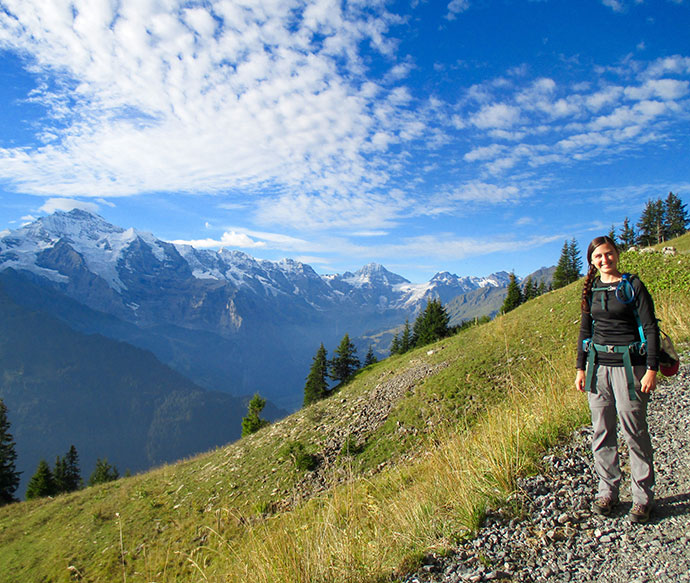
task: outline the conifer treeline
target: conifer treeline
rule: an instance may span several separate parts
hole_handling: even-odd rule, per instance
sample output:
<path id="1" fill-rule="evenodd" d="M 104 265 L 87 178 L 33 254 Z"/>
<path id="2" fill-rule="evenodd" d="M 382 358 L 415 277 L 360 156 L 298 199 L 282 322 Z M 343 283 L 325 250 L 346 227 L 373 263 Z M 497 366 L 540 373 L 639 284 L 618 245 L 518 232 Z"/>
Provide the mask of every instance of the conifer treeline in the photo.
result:
<path id="1" fill-rule="evenodd" d="M 420 347 L 434 342 L 450 335 L 452 331 L 449 325 L 450 319 L 440 300 L 436 298 L 428 299 L 425 309 L 419 313 L 412 328 L 410 328 L 409 320 L 406 320 L 404 328 L 400 336 L 396 334 L 391 342 L 390 355 L 402 354 L 414 348 Z"/>
<path id="2" fill-rule="evenodd" d="M 14 494 L 19 486 L 20 480 L 20 473 L 16 469 L 16 445 L 10 430 L 10 425 L 7 415 L 7 409 L 1 398 L 0 401 L 0 507 L 7 504 L 17 501 Z"/>
<path id="3" fill-rule="evenodd" d="M 76 448 L 73 444 L 64 456 L 58 456 L 52 470 L 45 459 L 40 460 L 36 471 L 28 483 L 26 495 L 27 500 L 75 491 L 84 487 L 79 466 L 79 457 Z M 0 398 L 0 506 L 19 501 L 15 495 L 20 483 L 20 472 L 16 470 L 16 445 L 10 430 L 10 425 L 7 415 L 7 408 Z M 116 467 L 110 465 L 106 459 L 98 459 L 94 470 L 88 482 L 89 486 L 114 480 L 120 477 Z"/>
<path id="4" fill-rule="evenodd" d="M 329 393 L 329 379 L 341 385 L 346 382 L 360 369 L 361 363 L 356 354 L 357 349 L 346 333 L 335 351 L 332 359 L 328 359 L 326 350 L 322 342 L 313 360 L 304 390 L 304 406 L 322 399 Z M 365 367 L 377 361 L 371 346 L 365 361 Z"/>
<path id="5" fill-rule="evenodd" d="M 615 234 L 615 229 L 610 233 L 613 239 L 625 249 L 634 246 L 651 246 L 679 236 L 687 232 L 690 221 L 686 206 L 676 194 L 670 191 L 665 200 L 659 199 L 647 201 L 639 220 L 635 226 L 631 224 L 630 220 L 626 215 L 619 233 Z"/>
<path id="6" fill-rule="evenodd" d="M 551 285 L 547 287 L 545 281 L 541 280 L 538 284 L 531 276 L 526 279 L 522 287 L 518 283 L 515 274 L 511 272 L 507 290 L 507 294 L 499 313 L 504 314 L 516 308 L 520 305 L 543 294 L 551 289 Z"/>
<path id="7" fill-rule="evenodd" d="M 329 360 L 323 342 L 317 351 L 307 378 L 304 390 L 304 407 L 324 398 L 334 389 L 350 380 L 362 365 L 356 355 L 356 348 L 346 333 L 335 352 L 333 358 Z M 439 299 L 429 299 L 425 308 L 417 317 L 412 327 L 407 318 L 402 332 L 394 336 L 391 344 L 390 355 L 402 354 L 414 348 L 420 347 L 448 336 L 457 331 L 460 327 L 449 327 L 449 316 Z M 364 363 L 365 367 L 378 361 L 370 345 Z M 338 383 L 333 389 L 329 388 L 329 380 Z"/>

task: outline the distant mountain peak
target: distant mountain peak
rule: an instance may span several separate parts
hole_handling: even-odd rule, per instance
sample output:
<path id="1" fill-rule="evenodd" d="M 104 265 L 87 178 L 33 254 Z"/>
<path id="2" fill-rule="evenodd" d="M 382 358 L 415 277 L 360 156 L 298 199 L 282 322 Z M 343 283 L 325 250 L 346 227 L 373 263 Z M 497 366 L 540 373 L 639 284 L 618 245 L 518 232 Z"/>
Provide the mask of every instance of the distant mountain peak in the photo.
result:
<path id="1" fill-rule="evenodd" d="M 125 230 L 112 224 L 98 215 L 79 209 L 74 209 L 68 212 L 58 211 L 48 216 L 42 217 L 20 229 L 39 240 L 57 240 L 63 238 L 71 240 L 78 239 L 87 239 L 94 240 L 106 234 L 121 233 Z"/>
<path id="2" fill-rule="evenodd" d="M 374 284 L 397 285 L 410 282 L 403 277 L 388 270 L 382 265 L 378 263 L 372 262 L 365 265 L 354 273 L 347 272 L 342 276 L 344 280 L 356 285 Z"/>

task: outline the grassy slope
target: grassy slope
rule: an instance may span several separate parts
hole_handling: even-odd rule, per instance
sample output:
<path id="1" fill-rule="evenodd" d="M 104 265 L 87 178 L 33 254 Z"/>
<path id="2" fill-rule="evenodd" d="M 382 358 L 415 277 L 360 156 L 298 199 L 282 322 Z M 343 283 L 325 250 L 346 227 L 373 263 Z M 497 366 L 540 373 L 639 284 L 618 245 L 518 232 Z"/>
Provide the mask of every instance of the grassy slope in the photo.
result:
<path id="1" fill-rule="evenodd" d="M 515 476 L 531 470 L 541 451 L 588 418 L 585 398 L 572 389 L 574 350 L 578 325 L 579 283 L 533 300 L 505 316 L 429 347 L 384 361 L 365 371 L 336 395 L 235 444 L 148 473 L 49 500 L 25 502 L 0 509 L 0 561 L 6 581 L 338 581 L 379 581 L 415 565 L 420 556 L 432 549 L 441 550 L 477 526 L 487 503 L 503 501 L 513 488 Z M 309 451 L 318 452 L 339 427 L 347 432 L 361 412 L 356 408 L 377 385 L 423 363 L 447 365 L 397 402 L 386 423 L 369 436 L 357 455 L 341 456 L 330 472 L 332 487 L 309 500 L 292 504 L 295 488 L 308 474 L 296 469 L 284 445 L 298 441 Z M 690 341 L 690 330 L 683 316 L 690 307 L 690 258 L 630 255 L 624 256 L 624 268 L 639 273 L 654 295 L 663 328 L 679 341 Z M 690 249 L 690 234 L 674 242 L 683 251 Z"/>

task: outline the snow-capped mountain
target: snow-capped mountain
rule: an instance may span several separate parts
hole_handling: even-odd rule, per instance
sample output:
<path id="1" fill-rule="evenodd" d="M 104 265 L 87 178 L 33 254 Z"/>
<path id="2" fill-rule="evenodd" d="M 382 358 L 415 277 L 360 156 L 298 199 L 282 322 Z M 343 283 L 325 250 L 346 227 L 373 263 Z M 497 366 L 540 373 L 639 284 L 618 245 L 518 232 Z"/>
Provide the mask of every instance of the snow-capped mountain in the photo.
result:
<path id="1" fill-rule="evenodd" d="M 345 332 L 354 338 L 367 331 L 387 329 L 413 316 L 431 296 L 446 302 L 460 294 L 485 286 L 506 287 L 509 275 L 503 272 L 485 278 L 463 277 L 443 272 L 424 284 L 415 284 L 373 262 L 352 273 L 319 276 L 310 266 L 290 259 L 275 262 L 256 259 L 238 250 L 202 250 L 161 241 L 152 234 L 114 226 L 98 216 L 78 209 L 67 213 L 59 212 L 0 236 L 0 272 L 11 270 L 56 294 L 62 294 L 89 309 L 104 313 L 130 325 L 114 327 L 119 331 L 92 329 L 151 349 L 162 360 L 204 386 L 241 394 L 259 391 L 285 406 L 295 405 L 294 392 L 300 394 L 311 358 L 322 341 L 326 346 L 337 343 Z"/>

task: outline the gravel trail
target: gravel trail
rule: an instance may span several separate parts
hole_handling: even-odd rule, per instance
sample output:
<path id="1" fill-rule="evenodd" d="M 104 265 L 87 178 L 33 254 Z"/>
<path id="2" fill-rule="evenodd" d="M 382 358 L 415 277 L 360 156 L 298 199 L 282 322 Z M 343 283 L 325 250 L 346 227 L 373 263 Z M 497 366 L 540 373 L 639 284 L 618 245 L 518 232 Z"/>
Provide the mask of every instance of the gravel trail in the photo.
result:
<path id="1" fill-rule="evenodd" d="M 655 455 L 656 485 L 656 509 L 648 523 L 643 525 L 632 524 L 627 517 L 631 505 L 627 451 L 625 444 L 620 447 L 624 486 L 621 490 L 622 503 L 610 517 L 593 516 L 590 510 L 596 486 L 590 447 L 591 426 L 575 430 L 571 442 L 543 456 L 543 473 L 520 481 L 517 495 L 524 507 L 524 518 L 517 520 L 501 510 L 489 514 L 477 537 L 462 544 L 448 558 L 429 557 L 418 573 L 405 579 L 405 583 L 454 583 L 492 581 L 537 582 L 690 583 L 690 367 L 685 363 L 677 375 L 659 386 L 650 403 L 648 417 Z M 690 356 L 687 352 L 682 359 L 687 363 Z"/>

